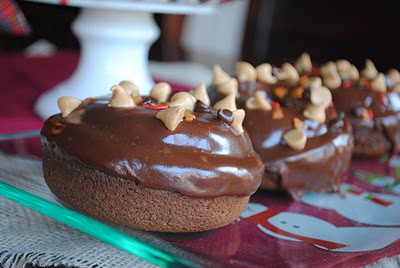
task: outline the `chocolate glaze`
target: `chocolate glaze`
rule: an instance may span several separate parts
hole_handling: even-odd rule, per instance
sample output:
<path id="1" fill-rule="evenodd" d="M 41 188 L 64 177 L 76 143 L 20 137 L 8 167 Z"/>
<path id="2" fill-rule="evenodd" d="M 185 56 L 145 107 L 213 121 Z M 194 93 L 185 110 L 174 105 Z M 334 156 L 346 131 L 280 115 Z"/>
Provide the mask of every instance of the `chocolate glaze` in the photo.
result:
<path id="1" fill-rule="evenodd" d="M 159 119 L 155 117 L 157 111 L 138 107 L 131 109 L 126 109 L 109 107 L 105 102 L 91 101 L 85 103 L 76 109 L 72 114 L 65 118 L 58 114 L 53 116 L 46 121 L 41 133 L 43 146 L 52 147 L 57 154 L 64 158 L 77 160 L 85 165 L 115 176 L 136 180 L 141 184 L 156 189 L 170 190 L 194 197 L 215 197 L 224 195 L 233 196 L 246 196 L 255 192 L 259 186 L 263 171 L 262 161 L 254 151 L 247 133 L 239 135 L 226 124 L 217 119 L 216 111 L 208 112 L 193 112 L 197 119 L 191 121 L 182 121 L 174 131 L 168 130 Z"/>
<path id="2" fill-rule="evenodd" d="M 255 150 L 261 157 L 264 163 L 265 171 L 261 187 L 265 189 L 280 189 L 289 193 L 293 198 L 298 200 L 306 191 L 323 192 L 334 190 L 339 190 L 343 175 L 347 170 L 350 162 L 353 146 L 353 138 L 349 122 L 339 116 L 334 107 L 329 107 L 326 111 L 327 119 L 324 125 L 306 118 L 301 114 L 309 101 L 310 90 L 305 87 L 301 98 L 293 98 L 291 92 L 300 85 L 287 81 L 282 81 L 275 85 L 267 85 L 259 82 L 247 81 L 239 84 L 240 96 L 237 105 L 246 109 L 246 116 L 243 126 L 248 131 Z M 265 92 L 269 100 L 279 103 L 284 116 L 279 119 L 273 119 L 275 108 L 269 111 L 255 110 L 249 110 L 244 107 L 245 100 L 253 95 L 258 89 Z M 307 135 L 307 140 L 305 148 L 299 151 L 289 147 L 283 140 L 283 134 L 294 127 L 292 120 L 296 117 L 303 121 Z M 281 85 L 288 90 L 288 94 L 282 99 L 276 97 L 273 93 L 273 89 Z"/>
<path id="3" fill-rule="evenodd" d="M 390 90 L 386 93 L 377 92 L 370 89 L 363 89 L 355 82 L 352 83 L 346 87 L 342 86 L 331 91 L 333 96 L 333 100 L 338 111 L 343 111 L 352 126 L 355 140 L 355 147 L 362 146 L 373 146 L 370 139 L 373 134 L 376 141 L 382 144 L 381 148 L 374 150 L 371 156 L 379 156 L 387 152 L 395 154 L 400 152 L 400 97 L 397 92 Z M 370 118 L 363 118 L 356 110 L 362 108 L 368 110 L 370 114 Z M 381 134 L 382 138 L 377 137 Z M 381 140 L 386 138 L 386 140 Z"/>

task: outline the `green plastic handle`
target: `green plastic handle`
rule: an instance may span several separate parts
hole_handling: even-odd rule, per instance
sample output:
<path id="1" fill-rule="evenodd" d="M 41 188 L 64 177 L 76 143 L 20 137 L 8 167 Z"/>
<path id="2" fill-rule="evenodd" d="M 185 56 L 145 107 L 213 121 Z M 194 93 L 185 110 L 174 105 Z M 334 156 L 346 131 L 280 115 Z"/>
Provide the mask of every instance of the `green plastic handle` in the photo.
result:
<path id="1" fill-rule="evenodd" d="M 8 199 L 52 218 L 78 230 L 116 247 L 161 267 L 199 267 L 199 265 L 185 259 L 174 256 L 161 250 L 157 249 L 114 228 L 79 213 L 57 204 L 51 202 L 5 183 L 0 181 L 0 195 Z"/>

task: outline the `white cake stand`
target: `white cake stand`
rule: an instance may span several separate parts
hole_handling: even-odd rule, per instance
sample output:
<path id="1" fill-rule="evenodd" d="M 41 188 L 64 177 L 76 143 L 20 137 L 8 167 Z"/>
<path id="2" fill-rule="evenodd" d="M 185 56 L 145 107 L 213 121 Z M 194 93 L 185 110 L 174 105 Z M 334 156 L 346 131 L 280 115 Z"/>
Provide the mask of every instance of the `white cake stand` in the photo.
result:
<path id="1" fill-rule="evenodd" d="M 151 77 L 148 65 L 148 53 L 152 43 L 159 37 L 159 29 L 153 19 L 153 13 L 188 14 L 204 14 L 214 12 L 219 1 L 210 1 L 206 3 L 186 2 L 119 0 L 110 1 L 106 0 L 28 0 L 34 2 L 81 7 L 80 13 L 74 22 L 72 28 L 80 43 L 81 49 L 78 67 L 70 78 L 40 96 L 35 104 L 35 111 L 41 118 L 47 118 L 51 115 L 59 112 L 57 105 L 57 99 L 62 96 L 72 96 L 82 99 L 89 97 L 105 95 L 107 89 L 123 80 L 130 80 L 139 86 L 141 94 L 148 94 L 154 83 Z M 62 68 L 62 62 L 59 67 Z"/>

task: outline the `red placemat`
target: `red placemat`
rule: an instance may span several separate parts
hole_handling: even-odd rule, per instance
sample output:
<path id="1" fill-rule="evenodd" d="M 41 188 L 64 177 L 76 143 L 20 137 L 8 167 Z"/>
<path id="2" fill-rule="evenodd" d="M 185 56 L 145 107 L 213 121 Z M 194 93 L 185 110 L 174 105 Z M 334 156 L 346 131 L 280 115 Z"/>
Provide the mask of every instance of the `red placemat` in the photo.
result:
<path id="1" fill-rule="evenodd" d="M 392 167 L 385 163 L 380 163 L 378 159 L 353 159 L 343 187 L 343 198 L 336 194 L 312 194 L 299 202 L 295 202 L 288 196 L 282 193 L 263 191 L 259 191 L 251 197 L 249 208 L 268 207 L 267 211 L 257 212 L 251 217 L 246 217 L 243 213 L 241 219 L 225 227 L 213 231 L 196 234 L 155 234 L 172 244 L 203 256 L 211 257 L 223 266 L 248 267 L 357 267 L 376 262 L 385 258 L 400 256 L 400 217 L 397 209 L 400 208 L 400 195 L 387 186 L 379 187 L 368 181 L 368 176 L 374 177 L 377 182 L 391 178 L 393 187 L 397 184 L 394 174 L 396 167 Z M 324 207 L 329 200 L 334 200 L 333 209 Z M 353 175 L 353 171 L 362 171 L 362 175 Z M 303 227 L 307 232 L 298 232 Z M 290 228 L 282 229 L 286 226 L 291 224 Z M 371 219 L 367 216 L 372 213 Z M 393 220 L 394 224 L 389 223 Z"/>

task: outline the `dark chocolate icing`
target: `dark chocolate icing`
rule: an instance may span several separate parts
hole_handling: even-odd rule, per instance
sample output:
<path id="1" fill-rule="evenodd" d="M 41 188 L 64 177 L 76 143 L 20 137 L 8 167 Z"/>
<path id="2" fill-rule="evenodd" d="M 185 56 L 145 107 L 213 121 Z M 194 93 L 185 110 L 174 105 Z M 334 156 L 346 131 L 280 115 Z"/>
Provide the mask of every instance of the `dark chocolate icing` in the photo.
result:
<path id="1" fill-rule="evenodd" d="M 136 180 L 141 184 L 152 188 L 176 191 L 185 195 L 196 197 L 213 197 L 225 195 L 234 196 L 246 196 L 255 192 L 259 186 L 263 170 L 262 161 L 254 151 L 247 133 L 238 135 L 226 124 L 218 119 L 216 111 L 206 112 L 193 112 L 197 119 L 190 121 L 182 121 L 174 131 L 168 130 L 156 116 L 157 111 L 140 107 L 126 109 L 109 107 L 105 102 L 92 101 L 84 103 L 71 114 L 64 118 L 59 114 L 53 116 L 46 121 L 41 133 L 43 146 L 52 146 L 55 152 L 65 158 L 78 160 L 85 165 L 115 176 Z"/>
<path id="2" fill-rule="evenodd" d="M 340 117 L 333 106 L 326 108 L 326 122 L 321 124 L 313 120 L 308 119 L 301 114 L 310 100 L 310 88 L 304 88 L 300 97 L 293 97 L 293 92 L 300 84 L 286 81 L 281 81 L 274 85 L 268 85 L 253 81 L 246 81 L 239 84 L 239 95 L 238 105 L 246 110 L 246 117 L 243 125 L 250 135 L 254 148 L 264 161 L 265 173 L 261 188 L 272 189 L 270 188 L 281 189 L 290 193 L 293 198 L 298 199 L 307 191 L 322 192 L 333 190 L 339 190 L 343 175 L 347 170 L 350 162 L 353 146 L 353 138 L 349 121 Z M 301 150 L 292 149 L 283 141 L 283 134 L 294 127 L 293 121 L 295 117 L 303 121 L 307 137 L 306 147 Z M 258 90 L 264 91 L 269 100 L 278 103 L 280 107 L 273 107 L 271 111 L 254 110 L 246 109 L 244 103 L 246 99 L 252 96 Z M 282 98 L 278 98 L 274 93 L 275 87 L 284 87 L 289 92 Z M 276 109 L 281 109 L 284 116 L 279 118 L 272 117 Z"/>
<path id="3" fill-rule="evenodd" d="M 353 130 L 356 147 L 366 141 L 373 131 L 382 133 L 388 139 L 388 148 L 383 148 L 383 151 L 379 152 L 377 156 L 386 152 L 395 154 L 400 152 L 400 97 L 398 93 L 392 90 L 385 93 L 381 92 L 377 92 L 366 88 L 355 82 L 353 82 L 345 87 L 343 85 L 336 89 L 332 90 L 333 100 L 338 111 L 343 111 L 352 126 Z M 365 110 L 369 113 L 367 118 L 363 117 L 362 110 Z"/>

